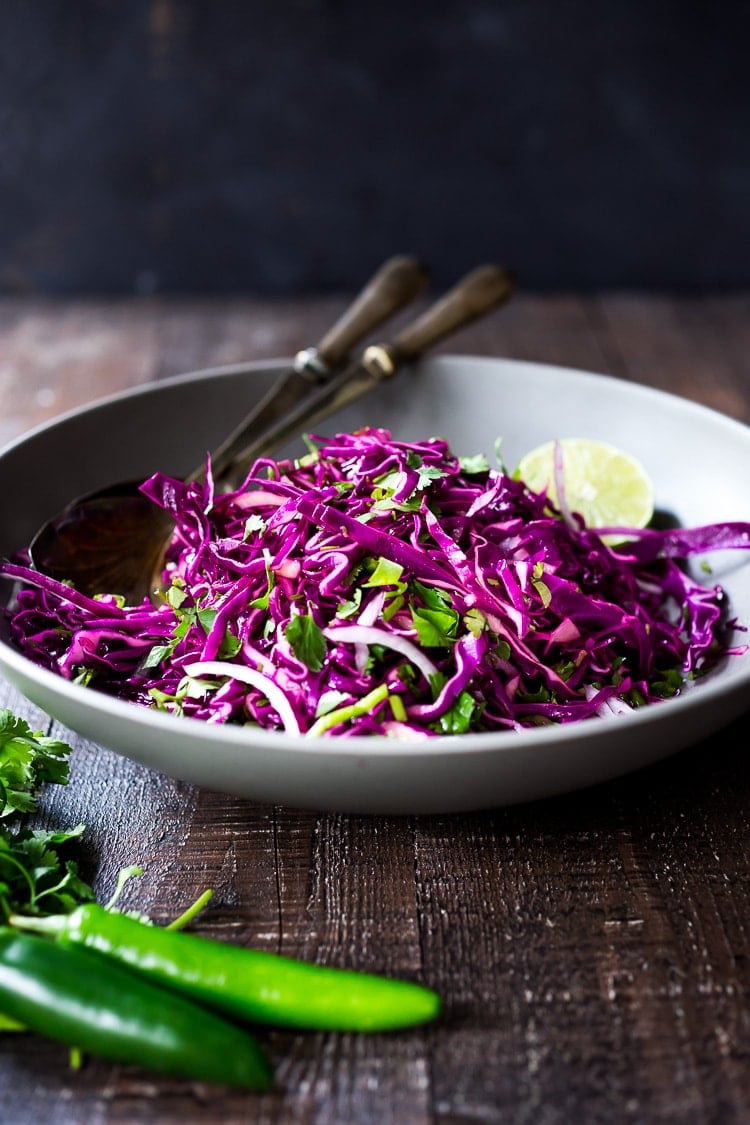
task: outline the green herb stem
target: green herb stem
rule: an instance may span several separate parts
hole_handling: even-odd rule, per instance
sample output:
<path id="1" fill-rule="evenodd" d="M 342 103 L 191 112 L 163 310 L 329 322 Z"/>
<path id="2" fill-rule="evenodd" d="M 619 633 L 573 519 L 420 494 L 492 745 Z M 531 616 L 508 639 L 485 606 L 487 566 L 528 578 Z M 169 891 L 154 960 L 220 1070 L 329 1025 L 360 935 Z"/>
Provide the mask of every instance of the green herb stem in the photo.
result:
<path id="1" fill-rule="evenodd" d="M 208 888 L 184 911 L 164 928 L 168 930 L 180 930 L 186 927 L 205 907 L 213 896 L 213 890 Z"/>

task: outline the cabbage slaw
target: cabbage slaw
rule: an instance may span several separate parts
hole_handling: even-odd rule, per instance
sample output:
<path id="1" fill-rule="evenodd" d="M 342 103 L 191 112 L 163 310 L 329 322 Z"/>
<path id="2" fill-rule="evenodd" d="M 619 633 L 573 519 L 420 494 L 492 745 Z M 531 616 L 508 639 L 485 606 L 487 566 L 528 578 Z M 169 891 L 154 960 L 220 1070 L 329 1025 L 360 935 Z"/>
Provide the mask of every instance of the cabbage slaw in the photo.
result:
<path id="1" fill-rule="evenodd" d="M 2 572 L 22 584 L 10 613 L 13 642 L 27 657 L 69 679 L 133 702 L 214 723 L 232 723 L 311 736 L 372 735 L 416 739 L 478 731 L 510 730 L 615 715 L 680 693 L 724 657 L 745 650 L 728 646 L 727 604 L 721 587 L 701 585 L 679 561 L 708 550 L 750 547 L 750 524 L 737 522 L 674 530 L 588 529 L 561 496 L 559 508 L 481 457 L 457 458 L 442 439 L 400 442 L 384 429 L 369 429 L 309 440 L 311 453 L 296 461 L 257 460 L 240 488 L 224 493 L 215 488 L 209 462 L 204 483 L 187 484 L 157 473 L 142 486 L 146 495 L 173 515 L 176 530 L 167 558 L 164 598 L 130 607 L 105 592 L 93 599 L 30 569 L 23 558 L 2 565 Z"/>

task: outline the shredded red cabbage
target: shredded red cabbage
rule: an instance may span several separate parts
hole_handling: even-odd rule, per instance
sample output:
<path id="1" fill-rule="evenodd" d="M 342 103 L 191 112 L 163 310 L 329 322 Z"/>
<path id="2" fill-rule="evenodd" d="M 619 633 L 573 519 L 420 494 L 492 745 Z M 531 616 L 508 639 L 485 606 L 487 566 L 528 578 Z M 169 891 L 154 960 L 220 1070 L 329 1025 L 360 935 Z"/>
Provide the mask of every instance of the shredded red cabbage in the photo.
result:
<path id="1" fill-rule="evenodd" d="M 625 529 L 588 530 L 577 515 L 556 510 L 547 499 L 479 458 L 459 460 L 441 439 L 405 444 L 379 428 L 314 440 L 314 452 L 296 462 L 259 459 L 237 491 L 217 493 L 208 469 L 205 483 L 188 485 L 156 473 L 142 490 L 174 516 L 176 530 L 168 556 L 164 597 L 159 604 L 123 605 L 111 594 L 90 599 L 18 562 L 5 563 L 1 572 L 21 581 L 10 619 L 13 641 L 27 657 L 71 680 L 134 702 L 205 720 L 313 735 L 378 735 L 407 738 L 530 727 L 620 713 L 682 692 L 690 681 L 740 649 L 727 647 L 726 597 L 719 585 L 703 586 L 677 561 L 707 550 L 750 547 L 750 523 L 723 523 L 695 529 L 629 531 L 616 547 L 601 538 Z"/>

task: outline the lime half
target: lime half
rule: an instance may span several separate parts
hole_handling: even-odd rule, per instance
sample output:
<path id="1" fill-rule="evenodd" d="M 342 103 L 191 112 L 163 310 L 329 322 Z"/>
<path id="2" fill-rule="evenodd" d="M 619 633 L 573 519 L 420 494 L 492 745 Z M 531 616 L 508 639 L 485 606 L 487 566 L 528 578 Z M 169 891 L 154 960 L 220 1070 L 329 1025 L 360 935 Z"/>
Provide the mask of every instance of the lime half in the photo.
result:
<path id="1" fill-rule="evenodd" d="M 540 492 L 545 489 L 551 501 L 559 507 L 555 476 L 556 446 L 560 450 L 565 502 L 568 511 L 580 513 L 588 526 L 593 528 L 610 526 L 640 528 L 645 527 L 653 517 L 654 489 L 648 474 L 637 459 L 607 443 L 589 439 L 568 438 L 545 443 L 522 457 L 514 475 L 534 491 Z"/>

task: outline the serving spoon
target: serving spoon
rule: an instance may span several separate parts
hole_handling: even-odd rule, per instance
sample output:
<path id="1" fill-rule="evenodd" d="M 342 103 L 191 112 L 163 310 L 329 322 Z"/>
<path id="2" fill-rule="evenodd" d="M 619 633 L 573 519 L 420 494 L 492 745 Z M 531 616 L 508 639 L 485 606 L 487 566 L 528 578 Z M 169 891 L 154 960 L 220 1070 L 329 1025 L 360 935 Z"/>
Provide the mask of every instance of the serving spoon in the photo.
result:
<path id="1" fill-rule="evenodd" d="M 425 281 L 423 272 L 414 259 L 398 259 L 397 285 L 387 267 L 389 300 L 388 313 L 383 303 L 371 304 L 373 286 L 380 295 L 377 275 L 347 315 L 313 348 L 299 352 L 292 370 L 283 374 L 250 414 L 211 456 L 212 473 L 217 483 L 239 482 L 256 457 L 273 452 L 294 436 L 369 391 L 452 332 L 478 318 L 508 299 L 514 287 L 513 276 L 499 266 L 482 266 L 468 274 L 441 299 L 387 343 L 368 346 L 357 360 L 341 367 L 341 356 L 361 336 L 407 303 L 406 291 L 413 297 Z M 75 500 L 40 528 L 28 549 L 32 566 L 42 573 L 69 583 L 89 597 L 102 592 L 121 595 L 129 605 L 159 594 L 165 553 L 174 530 L 174 518 L 138 491 L 143 480 L 122 482 Z M 205 461 L 185 479 L 187 483 L 199 481 L 205 472 Z"/>
<path id="2" fill-rule="evenodd" d="M 174 518 L 139 492 L 143 479 L 116 482 L 73 500 L 38 529 L 29 548 L 30 562 L 37 571 L 59 580 L 71 582 L 79 591 L 90 596 L 103 592 L 118 594 L 134 605 L 152 592 L 151 577 L 174 530 Z M 298 352 L 290 368 L 280 374 L 266 393 L 211 455 L 212 473 L 218 481 L 249 441 L 268 429 L 283 415 L 344 366 L 355 345 L 423 292 L 429 279 L 423 263 L 411 255 L 397 255 L 384 262 L 349 306 L 317 343 Z M 186 483 L 201 481 L 205 472 L 205 460 L 184 478 Z"/>

